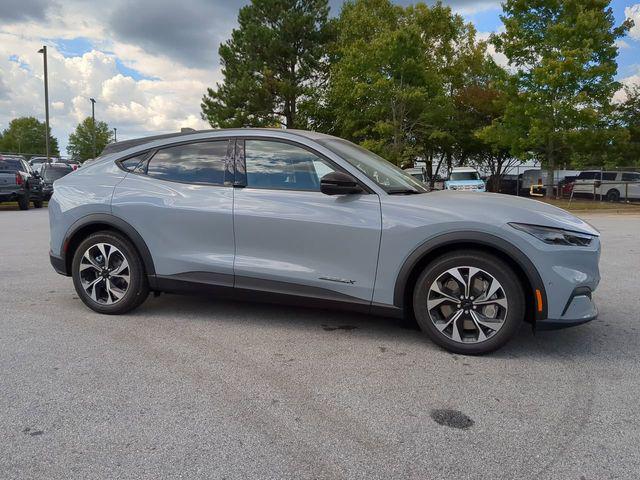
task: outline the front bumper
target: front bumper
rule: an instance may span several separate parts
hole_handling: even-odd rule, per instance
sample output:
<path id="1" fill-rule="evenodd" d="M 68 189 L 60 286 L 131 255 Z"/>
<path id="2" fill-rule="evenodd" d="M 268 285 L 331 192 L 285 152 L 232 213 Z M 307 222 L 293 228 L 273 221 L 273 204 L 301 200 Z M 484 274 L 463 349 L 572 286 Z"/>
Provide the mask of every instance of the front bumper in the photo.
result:
<path id="1" fill-rule="evenodd" d="M 552 318 L 536 322 L 536 328 L 542 330 L 549 330 L 567 328 L 583 324 L 596 319 L 598 315 L 598 310 L 592 298 L 591 289 L 582 287 L 575 289 L 565 306 L 561 316 L 555 319 Z"/>

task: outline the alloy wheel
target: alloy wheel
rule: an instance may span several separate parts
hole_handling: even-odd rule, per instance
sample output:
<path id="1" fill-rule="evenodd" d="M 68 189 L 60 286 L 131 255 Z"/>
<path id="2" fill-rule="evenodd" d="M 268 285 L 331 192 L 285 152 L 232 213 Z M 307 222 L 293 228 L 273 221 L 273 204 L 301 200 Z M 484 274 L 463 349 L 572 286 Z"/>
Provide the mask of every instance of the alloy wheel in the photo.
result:
<path id="1" fill-rule="evenodd" d="M 81 258 L 79 270 L 81 285 L 88 296 L 95 302 L 102 305 L 112 305 L 118 303 L 126 294 L 130 285 L 130 272 L 128 260 L 120 249 L 108 243 L 98 243 L 89 247 Z"/>
<path id="2" fill-rule="evenodd" d="M 427 295 L 427 306 L 428 314 L 433 324 L 441 334 L 458 343 L 478 343 L 483 342 L 492 337 L 504 326 L 508 311 L 508 302 L 504 289 L 498 280 L 486 271 L 476 267 L 466 266 L 458 266 L 450 269 L 438 276 L 429 289 Z"/>

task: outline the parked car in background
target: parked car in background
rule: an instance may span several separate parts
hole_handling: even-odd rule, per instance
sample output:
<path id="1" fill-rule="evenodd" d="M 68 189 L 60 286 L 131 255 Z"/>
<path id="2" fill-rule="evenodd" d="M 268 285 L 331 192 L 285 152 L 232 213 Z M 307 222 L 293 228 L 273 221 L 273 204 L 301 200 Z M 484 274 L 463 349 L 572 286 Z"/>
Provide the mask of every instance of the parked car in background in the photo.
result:
<path id="1" fill-rule="evenodd" d="M 41 208 L 43 205 L 42 181 L 38 173 L 34 171 L 26 160 L 20 156 L 14 156 L 0 155 L 0 202 L 17 201 L 20 209 L 25 210 L 29 210 L 29 203 L 32 202 L 35 208 Z"/>
<path id="2" fill-rule="evenodd" d="M 72 160 L 61 159 L 57 161 L 59 162 L 57 163 L 62 163 L 68 165 L 72 170 L 76 170 L 79 168 L 80 164 L 79 162 Z"/>
<path id="3" fill-rule="evenodd" d="M 590 321 L 598 315 L 590 294 L 598 286 L 599 234 L 593 227 L 565 211 L 543 203 L 517 197 L 448 191 L 430 192 L 424 184 L 382 158 L 346 140 L 317 133 L 292 130 L 232 129 L 180 134 L 123 142 L 76 173 L 57 180 L 50 204 L 50 261 L 57 272 L 71 277 L 80 299 L 90 308 L 102 314 L 122 314 L 140 306 L 151 292 L 208 292 L 218 298 L 241 298 L 322 307 L 330 306 L 394 316 L 411 315 L 434 342 L 456 353 L 477 354 L 492 351 L 506 343 L 526 320 L 540 329 L 564 327 Z"/>
<path id="4" fill-rule="evenodd" d="M 602 197 L 609 201 L 614 202 L 621 200 L 636 200 L 640 199 L 640 173 L 631 171 L 625 172 L 589 170 L 580 173 L 573 184 L 573 194 L 576 196 L 591 196 Z"/>
<path id="5" fill-rule="evenodd" d="M 577 180 L 577 175 L 570 175 L 572 176 L 567 176 L 562 179 L 558 184 L 559 196 L 563 197 L 567 197 L 571 196 L 573 189 L 576 178 Z"/>
<path id="6" fill-rule="evenodd" d="M 56 157 L 49 157 L 49 158 L 42 156 L 31 157 L 28 162 L 34 171 L 39 172 L 45 163 L 55 163 L 60 160 Z"/>
<path id="7" fill-rule="evenodd" d="M 425 168 L 421 167 L 415 167 L 411 168 L 408 168 L 404 169 L 405 172 L 415 178 L 421 182 L 426 184 L 428 181 Z"/>
<path id="8" fill-rule="evenodd" d="M 74 171 L 72 167 L 65 163 L 47 163 L 42 166 L 40 173 L 42 179 L 43 197 L 44 200 L 49 200 L 53 193 L 53 183 L 57 180 Z"/>
<path id="9" fill-rule="evenodd" d="M 487 181 L 487 189 L 492 192 L 496 193 L 500 193 L 514 195 L 518 195 L 518 175 L 507 174 L 502 176 L 494 175 L 490 176 Z"/>
<path id="10" fill-rule="evenodd" d="M 444 183 L 445 190 L 468 191 L 484 192 L 486 188 L 485 182 L 481 179 L 480 175 L 476 169 L 468 167 L 457 167 L 452 169 L 448 179 Z"/>
<path id="11" fill-rule="evenodd" d="M 522 195 L 545 196 L 547 187 L 550 183 L 548 175 L 548 171 L 540 169 L 530 169 L 522 173 L 520 179 L 520 194 Z M 553 176 L 554 193 L 558 193 L 557 189 L 559 184 L 568 176 L 576 176 L 581 172 L 573 170 L 555 170 Z"/>

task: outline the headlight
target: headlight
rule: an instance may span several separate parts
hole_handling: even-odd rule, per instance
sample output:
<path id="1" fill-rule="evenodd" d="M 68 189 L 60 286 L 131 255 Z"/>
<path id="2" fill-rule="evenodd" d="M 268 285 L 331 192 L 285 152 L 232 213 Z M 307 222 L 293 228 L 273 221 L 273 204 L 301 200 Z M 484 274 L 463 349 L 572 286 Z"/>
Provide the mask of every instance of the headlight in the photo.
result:
<path id="1" fill-rule="evenodd" d="M 548 244 L 554 245 L 575 246 L 583 247 L 590 245 L 594 237 L 592 235 L 571 231 L 549 227 L 545 227 L 541 226 L 515 223 L 509 223 L 512 227 L 530 234 L 542 241 Z"/>

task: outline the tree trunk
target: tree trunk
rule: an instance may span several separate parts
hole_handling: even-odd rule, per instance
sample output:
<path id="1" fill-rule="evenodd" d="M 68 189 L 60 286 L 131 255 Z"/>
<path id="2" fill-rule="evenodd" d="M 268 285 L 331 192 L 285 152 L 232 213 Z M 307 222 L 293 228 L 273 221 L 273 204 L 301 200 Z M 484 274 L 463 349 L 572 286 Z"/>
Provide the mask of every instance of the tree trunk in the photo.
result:
<path id="1" fill-rule="evenodd" d="M 547 181 L 542 183 L 546 183 L 546 198 L 554 198 L 554 191 L 553 187 L 555 166 L 555 156 L 553 150 L 553 143 L 551 139 L 548 140 L 548 146 L 546 154 L 547 160 Z M 541 170 L 542 173 L 542 167 Z"/>

